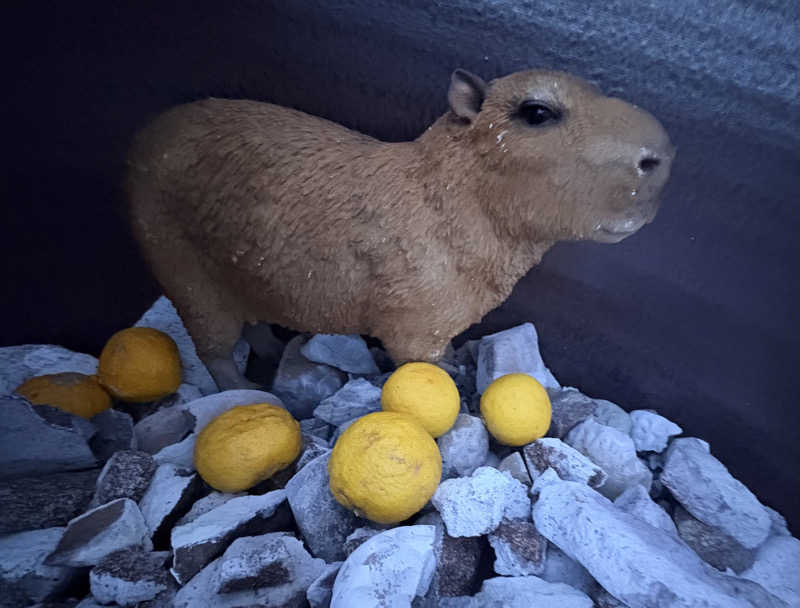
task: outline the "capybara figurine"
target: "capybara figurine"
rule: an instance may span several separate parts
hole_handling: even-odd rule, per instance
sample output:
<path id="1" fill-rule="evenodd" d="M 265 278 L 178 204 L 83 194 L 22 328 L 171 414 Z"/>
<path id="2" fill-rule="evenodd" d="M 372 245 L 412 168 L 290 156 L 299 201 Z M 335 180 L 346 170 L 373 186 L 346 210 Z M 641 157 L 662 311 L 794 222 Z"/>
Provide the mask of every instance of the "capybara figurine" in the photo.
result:
<path id="1" fill-rule="evenodd" d="M 604 95 L 592 85 L 570 74 L 540 70 L 519 72 L 488 82 L 466 71 L 457 69 L 450 80 L 449 110 L 413 142 L 386 143 L 300 111 L 261 102 L 212 98 L 169 109 L 136 135 L 130 152 L 126 183 L 133 229 L 153 272 L 177 310 L 220 389 L 253 386 L 235 368 L 230 354 L 246 323 L 271 322 L 303 332 L 367 334 L 379 338 L 395 361 L 438 361 L 451 339 L 505 300 L 514 286 L 555 242 L 569 240 L 620 241 L 654 219 L 675 152 L 666 132 L 653 116 L 633 105 Z"/>

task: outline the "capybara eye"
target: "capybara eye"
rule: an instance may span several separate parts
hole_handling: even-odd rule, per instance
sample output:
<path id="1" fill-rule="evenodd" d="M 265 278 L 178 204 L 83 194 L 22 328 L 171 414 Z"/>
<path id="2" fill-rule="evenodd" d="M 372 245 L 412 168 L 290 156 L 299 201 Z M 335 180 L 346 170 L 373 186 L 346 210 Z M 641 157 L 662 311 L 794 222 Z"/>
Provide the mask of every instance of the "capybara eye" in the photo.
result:
<path id="1" fill-rule="evenodd" d="M 522 102 L 518 110 L 519 115 L 529 126 L 542 126 L 558 122 L 561 118 L 561 113 L 540 102 L 531 100 Z"/>

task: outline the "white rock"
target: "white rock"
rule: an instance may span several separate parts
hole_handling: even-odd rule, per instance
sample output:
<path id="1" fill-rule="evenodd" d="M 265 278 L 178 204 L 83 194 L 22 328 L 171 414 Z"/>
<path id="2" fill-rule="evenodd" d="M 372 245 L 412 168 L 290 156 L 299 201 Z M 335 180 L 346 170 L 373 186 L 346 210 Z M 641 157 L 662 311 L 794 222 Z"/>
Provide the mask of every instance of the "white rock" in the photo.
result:
<path id="1" fill-rule="evenodd" d="M 213 491 L 210 494 L 194 502 L 189 511 L 176 522 L 175 526 L 179 526 L 190 523 L 202 515 L 218 507 L 232 499 L 243 496 L 249 495 L 245 492 L 231 493 L 224 493 Z"/>
<path id="2" fill-rule="evenodd" d="M 523 449 L 524 459 L 533 482 L 549 468 L 553 469 L 558 475 L 563 480 L 585 483 L 594 488 L 602 487 L 606 481 L 607 475 L 603 470 L 571 446 L 556 438 L 541 438 L 527 445 Z"/>
<path id="3" fill-rule="evenodd" d="M 522 521 L 502 522 L 495 531 L 488 535 L 488 540 L 495 553 L 494 570 L 497 574 L 511 576 L 539 575 L 543 572 L 547 546 L 547 540 L 539 534 L 532 522 Z"/>
<path id="4" fill-rule="evenodd" d="M 173 518 L 174 514 L 189 506 L 195 497 L 199 485 L 197 475 L 171 464 L 165 464 L 158 467 L 144 495 L 140 501 L 139 506 L 151 536 L 159 532 L 164 524 Z"/>
<path id="5" fill-rule="evenodd" d="M 341 567 L 335 581 L 332 594 L 331 608 L 351 608 L 357 606 L 409 606 L 416 597 L 423 597 L 428 590 L 436 565 L 434 553 L 435 526 L 418 525 L 393 528 L 371 538 L 355 550 L 347 559 Z"/>
<path id="6" fill-rule="evenodd" d="M 127 498 L 121 498 L 95 508 L 70 521 L 56 548 L 46 560 L 46 564 L 76 567 L 92 566 L 98 563 L 109 554 L 129 547 L 142 547 L 146 550 L 151 550 L 152 546 L 144 519 L 136 503 Z"/>
<path id="7" fill-rule="evenodd" d="M 193 431 L 199 434 L 213 419 L 236 406 L 266 403 L 286 408 L 279 397 L 272 393 L 265 391 L 249 389 L 233 389 L 211 395 L 183 404 L 182 408 L 195 419 Z"/>
<path id="8" fill-rule="evenodd" d="M 180 442 L 194 430 L 195 420 L 181 405 L 174 405 L 165 407 L 142 419 L 134 425 L 134 432 L 136 436 L 138 448 L 151 454 L 155 454 L 167 446 Z"/>
<path id="9" fill-rule="evenodd" d="M 216 393 L 218 389 L 213 379 L 205 366 L 199 358 L 194 344 L 176 310 L 170 300 L 165 296 L 161 296 L 141 318 L 136 322 L 135 326 L 152 328 L 157 329 L 169 335 L 176 342 L 181 360 L 183 382 L 197 387 L 201 393 L 206 395 Z M 249 352 L 249 346 L 245 340 L 239 339 L 234 349 L 234 359 L 240 372 L 244 373 Z"/>
<path id="10" fill-rule="evenodd" d="M 562 583 L 552 583 L 535 576 L 519 576 L 517 577 L 496 577 L 485 580 L 480 591 L 476 596 L 477 606 L 483 607 L 524 608 L 592 608 L 593 604 L 591 598 L 580 591 Z"/>
<path id="11" fill-rule="evenodd" d="M 742 578 L 748 579 L 760 584 L 769 591 L 782 599 L 794 608 L 800 605 L 800 591 L 798 583 L 798 573 L 800 573 L 800 540 L 790 536 L 772 536 L 758 550 L 755 563 L 741 574 Z"/>
<path id="12" fill-rule="evenodd" d="M 550 399 L 552 408 L 551 424 L 546 434 L 550 437 L 563 438 L 573 427 L 594 413 L 596 406 L 595 401 L 583 394 L 574 387 L 565 387 L 560 389 L 548 389 Z"/>
<path id="13" fill-rule="evenodd" d="M 338 426 L 353 419 L 381 409 L 381 390 L 363 378 L 358 378 L 349 381 L 335 393 L 321 402 L 314 410 L 314 417 L 334 426 Z"/>
<path id="14" fill-rule="evenodd" d="M 222 553 L 234 538 L 238 530 L 246 526 L 250 533 L 271 531 L 269 520 L 286 497 L 284 490 L 276 490 L 263 495 L 244 496 L 233 498 L 187 522 L 177 525 L 172 529 L 171 542 L 174 557 L 171 571 L 178 582 L 184 584 L 210 561 Z"/>
<path id="15" fill-rule="evenodd" d="M 44 529 L 27 531 L 0 537 L 0 590 L 3 596 L 0 600 L 0 604 L 25 606 L 31 601 L 37 602 L 58 594 L 68 586 L 77 572 L 71 568 L 44 565 L 45 558 L 55 549 L 65 530 L 62 526 Z"/>
<path id="16" fill-rule="evenodd" d="M 592 417 L 572 428 L 564 441 L 587 457 L 608 475 L 604 484 L 597 489 L 609 499 L 614 499 L 631 485 L 641 485 L 649 491 L 652 480 L 652 474 L 645 464 L 638 459 L 633 441 L 629 436 L 612 427 L 597 423 Z"/>
<path id="17" fill-rule="evenodd" d="M 539 352 L 538 337 L 535 327 L 530 323 L 525 323 L 516 327 L 483 337 L 480 341 L 478 351 L 476 384 L 478 393 L 482 394 L 491 382 L 500 377 L 512 373 L 524 373 L 532 376 L 546 388 L 560 388 L 560 384 L 545 365 Z"/>
<path id="18" fill-rule="evenodd" d="M 195 471 L 194 462 L 194 450 L 197 438 L 196 433 L 192 433 L 180 442 L 166 446 L 153 455 L 154 462 L 159 466 L 170 464 L 191 471 Z"/>
<path id="19" fill-rule="evenodd" d="M 543 571 L 537 576 L 551 583 L 563 583 L 588 595 L 597 587 L 597 583 L 588 571 L 578 562 L 567 555 L 555 545 L 548 543 Z"/>
<path id="20" fill-rule="evenodd" d="M 309 360 L 317 363 L 326 364 L 346 372 L 357 374 L 374 375 L 381 373 L 364 341 L 358 334 L 347 335 L 335 334 L 316 334 L 300 348 L 301 354 Z"/>
<path id="21" fill-rule="evenodd" d="M 103 604 L 112 604 L 123 606 L 134 606 L 152 599 L 169 587 L 169 574 L 165 567 L 170 552 L 148 552 L 132 549 L 113 553 L 107 556 L 91 570 L 89 579 L 92 596 Z"/>
<path id="22" fill-rule="evenodd" d="M 452 428 L 436 440 L 442 459 L 442 479 L 458 476 L 469 476 L 479 467 L 485 464 L 489 453 L 489 436 L 485 426 L 480 418 L 466 414 L 459 414 Z"/>
<path id="23" fill-rule="evenodd" d="M 632 421 L 628 412 L 615 403 L 602 399 L 594 399 L 595 405 L 595 410 L 592 416 L 598 423 L 615 428 L 625 434 L 629 434 L 632 427 Z"/>
<path id="24" fill-rule="evenodd" d="M 651 499 L 647 491 L 641 485 L 636 485 L 627 489 L 614 500 L 614 505 L 626 512 L 639 518 L 652 526 L 674 535 L 677 535 L 676 527 L 673 521 L 665 510 Z"/>
<path id="25" fill-rule="evenodd" d="M 356 529 L 346 537 L 344 544 L 344 550 L 346 555 L 350 555 L 356 548 L 365 542 L 370 538 L 384 531 L 384 529 L 382 529 L 367 526 Z"/>
<path id="26" fill-rule="evenodd" d="M 431 500 L 441 515 L 449 535 L 454 537 L 479 536 L 494 531 L 504 518 L 508 520 L 529 518 L 530 512 L 530 503 L 525 486 L 509 474 L 490 467 L 480 467 L 471 476 L 447 480 L 441 483 Z"/>
<path id="27" fill-rule="evenodd" d="M 72 372 L 92 375 L 97 372 L 98 359 L 87 354 L 74 352 L 60 346 L 36 344 L 28 345 L 0 347 L 0 369 L 4 370 L 0 377 L 0 396 L 9 395 L 20 385 L 25 381 L 33 377 L 64 372 Z"/>
<path id="28" fill-rule="evenodd" d="M 630 435 L 634 442 L 637 451 L 649 451 L 660 452 L 665 449 L 670 438 L 683 432 L 682 428 L 668 419 L 647 410 L 635 410 L 630 412 L 631 426 Z"/>
<path id="29" fill-rule="evenodd" d="M 726 533 L 748 549 L 757 547 L 768 537 L 772 523 L 769 513 L 750 491 L 730 474 L 725 466 L 709 453 L 708 444 L 693 438 L 680 438 L 673 440 L 667 452 L 663 471 L 659 479 L 687 511 L 697 519 Z"/>
<path id="30" fill-rule="evenodd" d="M 518 451 L 515 451 L 510 454 L 501 460 L 496 468 L 501 471 L 506 471 L 513 477 L 528 487 L 532 485 L 532 481 L 522 456 Z"/>
<path id="31" fill-rule="evenodd" d="M 329 564 L 326 564 L 321 574 L 311 584 L 307 589 L 306 596 L 308 602 L 311 608 L 329 608 L 332 595 L 332 591 L 336 576 L 343 562 L 337 561 Z"/>

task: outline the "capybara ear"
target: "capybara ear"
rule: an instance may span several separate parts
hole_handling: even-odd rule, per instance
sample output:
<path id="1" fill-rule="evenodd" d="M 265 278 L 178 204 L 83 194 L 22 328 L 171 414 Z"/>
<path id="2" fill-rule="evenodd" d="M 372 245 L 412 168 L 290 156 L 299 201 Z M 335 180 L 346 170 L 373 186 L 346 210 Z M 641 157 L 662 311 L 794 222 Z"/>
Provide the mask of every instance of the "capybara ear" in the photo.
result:
<path id="1" fill-rule="evenodd" d="M 457 69 L 452 73 L 450 87 L 448 93 L 448 99 L 451 110 L 459 117 L 472 122 L 480 110 L 486 95 L 487 85 L 481 78 L 463 69 Z"/>

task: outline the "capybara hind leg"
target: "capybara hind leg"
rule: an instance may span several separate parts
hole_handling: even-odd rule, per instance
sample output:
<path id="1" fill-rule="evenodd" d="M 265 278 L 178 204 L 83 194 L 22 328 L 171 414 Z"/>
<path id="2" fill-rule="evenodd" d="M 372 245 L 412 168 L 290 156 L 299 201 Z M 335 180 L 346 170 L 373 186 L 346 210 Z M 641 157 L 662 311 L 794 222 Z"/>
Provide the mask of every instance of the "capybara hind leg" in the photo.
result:
<path id="1" fill-rule="evenodd" d="M 397 365 L 414 361 L 437 363 L 444 355 L 448 342 L 436 336 L 406 336 L 394 333 L 387 337 L 381 337 L 382 342 L 389 355 Z"/>

